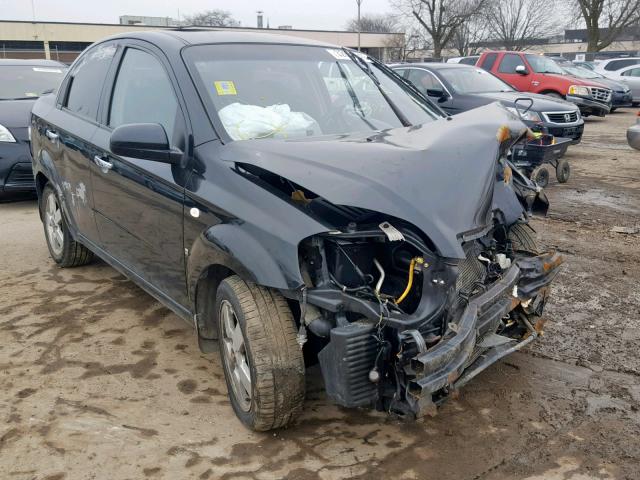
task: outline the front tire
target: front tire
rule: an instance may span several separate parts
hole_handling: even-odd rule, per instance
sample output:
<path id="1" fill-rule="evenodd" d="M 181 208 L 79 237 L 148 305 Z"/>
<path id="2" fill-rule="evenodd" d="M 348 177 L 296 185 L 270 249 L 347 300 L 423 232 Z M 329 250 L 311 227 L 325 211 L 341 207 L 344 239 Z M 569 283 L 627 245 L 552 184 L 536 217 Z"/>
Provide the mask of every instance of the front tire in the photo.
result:
<path id="1" fill-rule="evenodd" d="M 237 276 L 231 276 L 222 281 L 217 292 L 215 307 L 216 322 L 218 326 L 220 353 L 231 404 L 238 418 L 250 429 L 263 431 L 286 426 L 301 412 L 305 394 L 305 369 L 302 350 L 296 341 L 296 325 L 286 300 L 278 292 L 244 281 Z"/>
<path id="2" fill-rule="evenodd" d="M 40 205 L 41 217 L 43 222 L 46 240 L 51 258 L 61 267 L 75 267 L 88 264 L 93 258 L 93 253 L 83 245 L 73 239 L 63 214 L 61 204 L 57 194 L 51 184 L 47 183 L 43 190 Z"/>

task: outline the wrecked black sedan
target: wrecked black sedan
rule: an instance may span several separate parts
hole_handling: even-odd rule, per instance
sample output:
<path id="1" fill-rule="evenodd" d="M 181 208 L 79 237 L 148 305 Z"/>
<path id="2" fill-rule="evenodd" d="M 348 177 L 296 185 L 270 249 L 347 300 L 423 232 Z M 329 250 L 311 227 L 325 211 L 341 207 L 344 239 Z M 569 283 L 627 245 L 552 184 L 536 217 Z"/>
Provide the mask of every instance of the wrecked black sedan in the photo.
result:
<path id="1" fill-rule="evenodd" d="M 562 260 L 556 253 L 539 251 L 527 221 L 529 214 L 547 207 L 543 193 L 508 163 L 509 151 L 528 132 L 516 115 L 495 104 L 450 118 L 376 60 L 347 49 L 276 35 L 218 32 L 166 31 L 112 37 L 87 49 L 71 67 L 57 96 L 42 97 L 35 105 L 32 118 L 32 144 L 35 176 L 45 234 L 51 256 L 61 267 L 83 266 L 96 254 L 195 326 L 199 346 L 205 353 L 219 349 L 233 409 L 244 424 L 259 431 L 285 426 L 302 411 L 305 392 L 305 365 L 319 363 L 329 398 L 346 407 L 370 407 L 419 418 L 492 363 L 537 338 L 551 282 Z"/>

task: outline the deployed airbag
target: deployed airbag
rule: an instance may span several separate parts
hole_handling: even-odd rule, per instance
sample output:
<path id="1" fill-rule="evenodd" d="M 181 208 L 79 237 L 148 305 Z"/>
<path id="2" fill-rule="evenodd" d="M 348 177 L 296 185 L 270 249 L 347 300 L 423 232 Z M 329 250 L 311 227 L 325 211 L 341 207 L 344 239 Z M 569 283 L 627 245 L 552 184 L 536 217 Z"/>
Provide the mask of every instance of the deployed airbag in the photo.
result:
<path id="1" fill-rule="evenodd" d="M 233 140 L 242 140 L 268 138 L 296 138 L 321 134 L 318 123 L 305 112 L 293 112 L 288 104 L 281 104 L 264 107 L 238 103 L 234 103 L 222 108 L 219 112 L 220 119 L 229 135 Z"/>

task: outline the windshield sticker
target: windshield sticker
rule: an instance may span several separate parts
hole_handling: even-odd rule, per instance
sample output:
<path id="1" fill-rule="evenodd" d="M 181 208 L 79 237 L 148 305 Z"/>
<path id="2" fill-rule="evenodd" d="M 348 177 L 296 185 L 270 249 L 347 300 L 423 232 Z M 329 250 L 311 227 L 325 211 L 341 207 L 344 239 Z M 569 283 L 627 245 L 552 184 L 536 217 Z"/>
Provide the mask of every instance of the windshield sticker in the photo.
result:
<path id="1" fill-rule="evenodd" d="M 338 60 L 349 60 L 349 56 L 343 50 L 337 49 L 326 49 L 326 51 Z"/>
<path id="2" fill-rule="evenodd" d="M 214 83 L 216 91 L 218 96 L 231 95 L 237 95 L 236 87 L 233 81 L 215 81 Z"/>
<path id="3" fill-rule="evenodd" d="M 54 73 L 59 74 L 63 73 L 61 69 L 52 68 L 34 67 L 31 69 L 36 72 L 49 73 Z"/>

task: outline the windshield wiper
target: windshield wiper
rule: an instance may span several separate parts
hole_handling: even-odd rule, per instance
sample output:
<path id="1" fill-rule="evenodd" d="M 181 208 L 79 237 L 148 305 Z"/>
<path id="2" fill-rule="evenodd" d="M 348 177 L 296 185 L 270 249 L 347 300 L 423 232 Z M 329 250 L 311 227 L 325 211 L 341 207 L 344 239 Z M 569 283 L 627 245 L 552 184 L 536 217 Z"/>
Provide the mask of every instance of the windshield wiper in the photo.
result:
<path id="1" fill-rule="evenodd" d="M 382 87 L 379 80 L 366 61 L 349 49 L 343 48 L 343 50 L 355 64 L 370 77 L 385 100 L 398 118 L 405 127 L 412 126 L 412 123 L 410 122 L 399 108 L 391 99 Z"/>
<path id="2" fill-rule="evenodd" d="M 376 127 L 367 119 L 361 104 L 343 68 L 337 60 L 336 64 L 344 82 L 348 93 L 353 103 L 354 111 L 359 112 L 358 117 L 362 119 L 371 129 L 376 130 Z"/>

